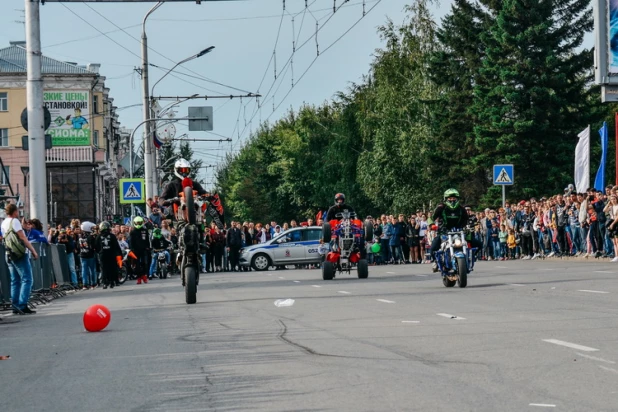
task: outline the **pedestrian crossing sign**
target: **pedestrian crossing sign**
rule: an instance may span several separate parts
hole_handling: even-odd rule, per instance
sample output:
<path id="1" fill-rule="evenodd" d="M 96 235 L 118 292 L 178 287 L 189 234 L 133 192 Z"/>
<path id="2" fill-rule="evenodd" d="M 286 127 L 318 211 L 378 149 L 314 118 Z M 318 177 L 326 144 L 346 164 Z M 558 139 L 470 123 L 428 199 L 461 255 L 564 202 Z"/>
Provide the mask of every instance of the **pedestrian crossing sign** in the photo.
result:
<path id="1" fill-rule="evenodd" d="M 141 203 L 145 203 L 144 189 L 145 185 L 144 179 L 133 178 L 131 179 L 120 179 L 119 189 L 120 193 L 120 204 Z"/>
<path id="2" fill-rule="evenodd" d="M 501 165 L 493 165 L 493 185 L 514 185 L 514 166 L 511 164 L 503 164 Z"/>

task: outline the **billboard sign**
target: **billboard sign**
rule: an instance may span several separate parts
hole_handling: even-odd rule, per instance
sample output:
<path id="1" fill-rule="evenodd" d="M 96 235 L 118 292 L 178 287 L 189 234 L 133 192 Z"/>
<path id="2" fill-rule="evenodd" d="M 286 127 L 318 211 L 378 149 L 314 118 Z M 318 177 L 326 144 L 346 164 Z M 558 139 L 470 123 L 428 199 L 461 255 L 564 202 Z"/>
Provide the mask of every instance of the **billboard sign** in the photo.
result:
<path id="1" fill-rule="evenodd" d="M 90 95 L 89 91 L 45 90 L 44 97 L 45 106 L 50 112 L 52 121 L 47 133 L 52 136 L 52 144 L 54 147 L 63 146 L 87 146 L 91 145 L 90 114 Z"/>
<path id="2" fill-rule="evenodd" d="M 609 0 L 608 20 L 609 36 L 609 73 L 614 74 L 618 74 L 618 0 Z"/>

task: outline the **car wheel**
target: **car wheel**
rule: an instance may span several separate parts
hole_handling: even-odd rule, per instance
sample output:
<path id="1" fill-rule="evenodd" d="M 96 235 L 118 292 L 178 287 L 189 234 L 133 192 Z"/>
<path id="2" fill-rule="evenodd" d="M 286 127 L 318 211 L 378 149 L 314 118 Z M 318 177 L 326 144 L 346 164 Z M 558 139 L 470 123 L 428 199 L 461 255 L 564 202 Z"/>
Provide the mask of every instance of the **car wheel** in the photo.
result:
<path id="1" fill-rule="evenodd" d="M 254 256 L 251 265 L 255 271 L 264 271 L 268 269 L 271 264 L 270 259 L 266 254 L 261 253 Z"/>

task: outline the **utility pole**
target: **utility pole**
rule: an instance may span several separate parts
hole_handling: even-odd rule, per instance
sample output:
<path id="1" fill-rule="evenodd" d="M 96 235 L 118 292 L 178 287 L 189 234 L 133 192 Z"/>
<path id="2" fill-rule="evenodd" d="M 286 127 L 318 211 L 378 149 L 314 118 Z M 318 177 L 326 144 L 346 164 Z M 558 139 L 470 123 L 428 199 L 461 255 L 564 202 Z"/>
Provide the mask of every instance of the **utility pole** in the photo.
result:
<path id="1" fill-rule="evenodd" d="M 29 157 L 30 173 L 32 177 L 28 188 L 30 201 L 30 217 L 39 219 L 43 226 L 43 233 L 47 233 L 47 198 L 46 175 L 45 142 L 43 85 L 41 55 L 39 0 L 24 0 L 25 4 L 26 38 L 27 66 L 27 100 Z"/>
<path id="2" fill-rule="evenodd" d="M 151 118 L 150 95 L 149 97 L 148 54 L 147 37 L 145 28 L 147 17 L 164 3 L 160 1 L 150 9 L 143 19 L 142 28 L 141 44 L 142 66 L 141 70 L 142 78 L 143 102 L 143 116 L 145 123 L 144 154 L 145 194 L 147 199 L 152 197 L 156 193 L 154 177 L 154 168 L 156 163 L 151 131 L 151 125 L 149 119 Z M 150 214 L 149 206 L 146 202 L 146 215 Z"/>

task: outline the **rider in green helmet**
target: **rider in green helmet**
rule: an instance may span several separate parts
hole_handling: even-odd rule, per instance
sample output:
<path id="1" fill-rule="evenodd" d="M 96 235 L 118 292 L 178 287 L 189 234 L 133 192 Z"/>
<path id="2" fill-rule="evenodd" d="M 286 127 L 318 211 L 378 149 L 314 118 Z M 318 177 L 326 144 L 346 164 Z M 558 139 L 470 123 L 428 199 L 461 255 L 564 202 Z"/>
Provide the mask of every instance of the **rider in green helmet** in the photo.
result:
<path id="1" fill-rule="evenodd" d="M 129 233 L 129 243 L 131 250 L 136 255 L 138 262 L 138 266 L 136 269 L 136 274 L 138 277 L 137 284 L 141 284 L 143 280 L 147 284 L 148 258 L 151 248 L 148 230 L 144 225 L 144 219 L 140 216 L 136 216 L 133 220 L 134 229 Z"/>
<path id="2" fill-rule="evenodd" d="M 149 277 L 152 278 L 156 270 L 157 260 L 159 252 L 165 254 L 167 264 L 170 265 L 170 254 L 167 249 L 171 243 L 163 237 L 162 232 L 160 228 L 154 228 L 152 235 L 151 245 L 153 252 L 149 273 Z"/>
<path id="3" fill-rule="evenodd" d="M 444 192 L 444 198 L 443 203 L 439 204 L 435 210 L 432 217 L 433 222 L 440 220 L 439 232 L 445 232 L 454 229 L 462 229 L 466 228 L 468 220 L 468 214 L 464 206 L 460 204 L 460 196 L 458 190 L 451 188 Z M 434 258 L 434 253 L 440 249 L 441 240 L 441 236 L 437 235 L 432 242 L 430 251 L 432 260 Z M 437 264 L 434 260 L 433 268 L 434 272 L 438 270 Z"/>

